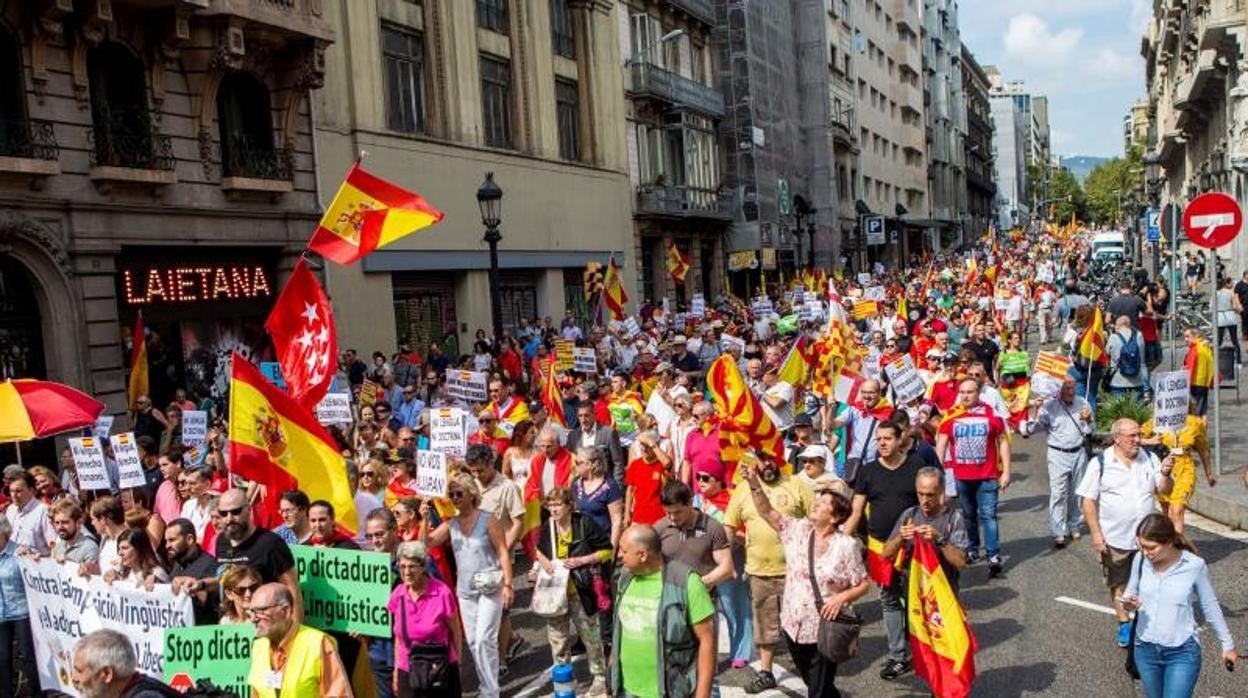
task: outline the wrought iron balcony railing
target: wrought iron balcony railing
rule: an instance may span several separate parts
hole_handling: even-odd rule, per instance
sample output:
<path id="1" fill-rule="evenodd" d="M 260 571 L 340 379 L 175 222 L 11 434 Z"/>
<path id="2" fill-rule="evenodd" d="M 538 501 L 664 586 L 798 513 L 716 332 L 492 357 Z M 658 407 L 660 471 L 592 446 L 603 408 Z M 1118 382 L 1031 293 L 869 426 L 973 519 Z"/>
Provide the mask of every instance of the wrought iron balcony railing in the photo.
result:
<path id="1" fill-rule="evenodd" d="M 256 179 L 290 181 L 293 176 L 293 151 L 289 148 L 278 148 L 255 146 L 247 138 L 236 138 L 226 149 L 223 165 L 223 175 L 229 177 L 243 177 Z"/>
<path id="2" fill-rule="evenodd" d="M 103 106 L 97 114 L 94 126 L 88 132 L 89 164 L 93 167 L 104 166 L 166 171 L 174 171 L 175 165 L 170 137 L 158 132 L 150 111 L 143 109 L 116 109 Z"/>
<path id="3" fill-rule="evenodd" d="M 658 99 L 670 102 L 717 119 L 723 117 L 725 112 L 723 95 L 718 90 L 644 61 L 638 61 L 631 64 L 631 84 L 633 93 L 653 96 Z"/>
<path id="4" fill-rule="evenodd" d="M 59 150 L 52 123 L 44 121 L 27 119 L 17 120 L 0 120 L 0 156 L 55 161 L 59 156 Z"/>
<path id="5" fill-rule="evenodd" d="M 729 193 L 685 186 L 643 185 L 637 188 L 637 214 L 691 218 L 706 218 L 722 220 L 732 220 L 732 199 Z"/>

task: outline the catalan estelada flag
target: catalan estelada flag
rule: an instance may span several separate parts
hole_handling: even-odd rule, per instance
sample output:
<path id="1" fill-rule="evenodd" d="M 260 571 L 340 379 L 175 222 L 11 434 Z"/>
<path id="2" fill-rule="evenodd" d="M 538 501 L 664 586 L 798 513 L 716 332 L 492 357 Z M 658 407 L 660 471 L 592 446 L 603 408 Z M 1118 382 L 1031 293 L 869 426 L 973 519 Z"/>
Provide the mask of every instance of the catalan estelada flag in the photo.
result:
<path id="1" fill-rule="evenodd" d="M 1099 306 L 1094 309 L 1092 319 L 1078 341 L 1077 354 L 1087 361 L 1088 365 L 1097 364 L 1105 366 L 1109 364 L 1109 356 L 1105 346 L 1107 340 L 1103 314 Z"/>
<path id="2" fill-rule="evenodd" d="M 683 283 L 691 265 L 688 256 L 681 251 L 674 241 L 669 239 L 665 243 L 666 268 L 673 280 L 679 283 Z"/>
<path id="3" fill-rule="evenodd" d="M 236 353 L 232 358 L 229 410 L 230 471 L 234 474 L 266 486 L 268 499 L 275 501 L 284 490 L 299 489 L 306 493 L 310 500 L 326 500 L 333 505 L 339 526 L 353 534 L 357 532 L 358 522 L 345 462 L 334 440 L 309 412 L 297 404 L 294 399 L 266 380 L 256 367 Z"/>
<path id="4" fill-rule="evenodd" d="M 615 261 L 613 254 L 609 260 L 608 266 L 604 281 L 603 302 L 615 320 L 622 321 L 625 316 L 624 307 L 628 301 L 628 297 L 624 289 L 618 266 Z"/>
<path id="5" fill-rule="evenodd" d="M 723 354 L 712 363 L 707 373 L 707 386 L 717 408 L 721 446 L 721 457 L 726 462 L 738 462 L 746 448 L 752 448 L 770 455 L 778 465 L 785 467 L 784 446 L 781 436 L 774 424 L 764 411 L 758 399 L 748 388 L 731 354 Z"/>
<path id="6" fill-rule="evenodd" d="M 365 171 L 357 161 L 351 168 L 316 229 L 308 245 L 309 249 L 339 264 L 350 265 L 377 249 L 442 220 L 444 214 L 429 204 L 419 195 L 405 190 Z"/>
<path id="7" fill-rule="evenodd" d="M 968 696 L 975 676 L 974 656 L 977 644 L 958 599 L 943 571 L 934 544 L 916 535 L 910 569 L 907 612 L 910 641 L 916 674 L 926 680 L 933 694 L 939 698 L 964 698 Z"/>
<path id="8" fill-rule="evenodd" d="M 144 325 L 141 310 L 137 317 L 132 336 L 132 347 L 129 365 L 130 372 L 127 389 L 128 404 L 131 411 L 137 411 L 137 401 L 140 396 L 149 395 L 149 377 Z"/>

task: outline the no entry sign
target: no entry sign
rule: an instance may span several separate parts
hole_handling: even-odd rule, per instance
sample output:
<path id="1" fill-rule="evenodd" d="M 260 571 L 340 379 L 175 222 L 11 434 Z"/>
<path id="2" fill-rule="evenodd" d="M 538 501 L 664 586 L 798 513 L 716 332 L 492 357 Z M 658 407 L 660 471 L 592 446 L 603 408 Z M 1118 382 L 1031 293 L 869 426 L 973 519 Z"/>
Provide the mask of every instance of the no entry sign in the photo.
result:
<path id="1" fill-rule="evenodd" d="M 1243 221 L 1243 214 L 1237 202 L 1231 197 L 1222 193 L 1210 192 L 1201 195 L 1189 203 L 1184 212 L 1183 225 L 1189 239 L 1192 243 L 1205 248 L 1219 248 L 1229 243 L 1239 234 Z"/>

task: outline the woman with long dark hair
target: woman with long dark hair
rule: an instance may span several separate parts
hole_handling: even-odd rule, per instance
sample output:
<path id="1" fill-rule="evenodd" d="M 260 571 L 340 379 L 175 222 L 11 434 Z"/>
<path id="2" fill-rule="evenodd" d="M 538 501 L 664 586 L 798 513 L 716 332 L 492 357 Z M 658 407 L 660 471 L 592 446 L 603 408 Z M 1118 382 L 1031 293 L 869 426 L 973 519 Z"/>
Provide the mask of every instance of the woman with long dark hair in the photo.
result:
<path id="1" fill-rule="evenodd" d="M 1197 597 L 1206 622 L 1215 632 L 1220 642 L 1223 661 L 1232 666 L 1238 659 L 1233 640 L 1214 592 L 1207 565 L 1167 516 L 1156 513 L 1145 516 L 1136 530 L 1140 553 L 1123 596 L 1123 607 L 1137 612 L 1134 657 L 1146 698 L 1182 698 L 1193 694 L 1201 664 L 1201 653 L 1192 599 Z"/>

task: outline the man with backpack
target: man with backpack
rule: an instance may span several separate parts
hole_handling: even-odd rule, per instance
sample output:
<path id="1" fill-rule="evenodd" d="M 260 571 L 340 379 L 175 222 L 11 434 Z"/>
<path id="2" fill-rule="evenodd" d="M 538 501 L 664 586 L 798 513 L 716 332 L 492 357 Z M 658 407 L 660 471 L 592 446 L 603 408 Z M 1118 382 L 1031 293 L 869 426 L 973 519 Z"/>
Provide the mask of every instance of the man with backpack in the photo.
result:
<path id="1" fill-rule="evenodd" d="M 1142 400 L 1149 380 L 1147 367 L 1144 361 L 1144 341 L 1140 331 L 1133 325 L 1129 316 L 1119 315 L 1115 321 L 1115 330 L 1108 339 L 1107 348 L 1111 360 L 1110 369 L 1109 389 L 1111 394 L 1134 394 Z"/>
<path id="2" fill-rule="evenodd" d="M 1132 327 L 1138 330 L 1140 314 L 1145 311 L 1147 307 L 1144 300 L 1132 287 L 1132 280 L 1128 277 L 1123 279 L 1119 286 L 1119 293 L 1109 303 L 1107 307 L 1107 322 L 1116 322 L 1119 317 L 1128 317 Z"/>

